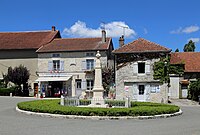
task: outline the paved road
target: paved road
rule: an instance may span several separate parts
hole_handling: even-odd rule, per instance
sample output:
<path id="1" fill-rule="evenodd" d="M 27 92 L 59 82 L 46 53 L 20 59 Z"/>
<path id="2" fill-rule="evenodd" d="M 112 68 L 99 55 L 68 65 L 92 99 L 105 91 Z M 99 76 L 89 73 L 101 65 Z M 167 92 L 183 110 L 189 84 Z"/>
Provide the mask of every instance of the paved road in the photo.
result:
<path id="1" fill-rule="evenodd" d="M 163 119 L 141 120 L 86 120 L 70 119 L 50 118 L 35 116 L 31 116 L 19 113 L 15 111 L 15 107 L 18 101 L 19 102 L 33 99 L 20 98 L 0 97 L 0 135 L 35 135 L 33 134 L 42 135 L 200 135 L 200 106 L 186 106 L 182 107 L 183 115 L 175 117 Z"/>

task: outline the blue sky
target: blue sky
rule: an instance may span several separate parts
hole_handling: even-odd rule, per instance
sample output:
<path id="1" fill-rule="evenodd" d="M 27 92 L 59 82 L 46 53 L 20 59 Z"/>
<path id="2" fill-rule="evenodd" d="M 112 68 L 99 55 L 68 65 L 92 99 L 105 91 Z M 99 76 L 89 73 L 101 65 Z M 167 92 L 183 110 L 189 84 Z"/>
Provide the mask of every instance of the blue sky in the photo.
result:
<path id="1" fill-rule="evenodd" d="M 0 6 L 1 4 L 0 12 L 1 16 L 0 21 L 0 32 L 15 31 L 49 30 L 53 24 L 59 30 L 64 38 L 71 37 L 92 37 L 101 35 L 100 29 L 103 23 L 107 32 L 108 36 L 112 36 L 115 48 L 118 48 L 118 39 L 123 33 L 123 29 L 119 26 L 125 26 L 129 28 L 125 30 L 125 42 L 127 43 L 141 37 L 172 49 L 174 51 L 177 47 L 181 52 L 185 44 L 191 39 L 196 42 L 196 51 L 200 51 L 200 0 L 119 0 L 121 1 L 113 0 L 57 0 L 0 0 Z"/>

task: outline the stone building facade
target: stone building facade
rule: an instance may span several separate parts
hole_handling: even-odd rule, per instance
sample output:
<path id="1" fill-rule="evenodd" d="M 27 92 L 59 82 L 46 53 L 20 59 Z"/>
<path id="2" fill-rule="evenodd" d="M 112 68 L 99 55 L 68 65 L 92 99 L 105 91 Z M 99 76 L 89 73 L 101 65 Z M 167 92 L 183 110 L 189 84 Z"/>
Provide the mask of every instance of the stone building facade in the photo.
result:
<path id="1" fill-rule="evenodd" d="M 113 51 L 115 57 L 116 85 L 116 99 L 124 99 L 128 97 L 130 98 L 130 100 L 136 101 L 161 102 L 166 103 L 168 99 L 168 89 L 167 84 L 161 84 L 159 80 L 154 80 L 153 75 L 154 74 L 153 67 L 155 62 L 159 61 L 161 57 L 166 57 L 169 53 L 171 50 L 152 42 L 146 40 L 141 38 L 138 39 L 126 45 L 124 45 L 118 49 Z"/>
<path id="2" fill-rule="evenodd" d="M 113 58 L 111 53 L 113 50 L 112 38 L 105 38 L 103 41 L 103 35 L 102 38 L 75 38 L 57 39 L 48 44 L 37 51 L 38 55 L 38 71 L 37 69 L 38 78 L 37 80 L 39 88 L 38 94 L 42 94 L 46 96 L 59 96 L 60 94 L 64 94 L 68 96 L 72 96 L 72 97 L 76 96 L 84 98 L 91 98 L 93 93 L 92 90 L 94 83 L 94 75 L 93 73 L 95 65 L 96 55 L 97 51 L 100 51 L 102 64 L 102 67 L 114 67 L 113 62 Z"/>

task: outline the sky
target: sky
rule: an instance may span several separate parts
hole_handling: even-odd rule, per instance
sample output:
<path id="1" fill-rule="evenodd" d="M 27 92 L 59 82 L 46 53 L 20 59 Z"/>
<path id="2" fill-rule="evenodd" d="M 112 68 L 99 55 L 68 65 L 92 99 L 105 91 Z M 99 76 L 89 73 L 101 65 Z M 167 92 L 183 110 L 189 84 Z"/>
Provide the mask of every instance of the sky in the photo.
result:
<path id="1" fill-rule="evenodd" d="M 125 34 L 125 44 L 133 41 L 139 38 L 144 38 L 150 41 L 154 42 L 171 49 L 174 51 L 177 47 L 182 53 L 184 45 L 190 40 L 194 40 L 196 47 L 196 51 L 200 51 L 200 0 L 56 0 L 0 0 L 0 32 L 25 31 L 51 30 L 51 26 L 56 26 L 56 29 L 60 31 L 62 37 L 65 38 L 92 37 L 97 37 L 101 36 L 101 29 L 105 28 L 108 37 L 112 37 L 115 49 L 119 48 L 118 40 L 121 35 Z"/>

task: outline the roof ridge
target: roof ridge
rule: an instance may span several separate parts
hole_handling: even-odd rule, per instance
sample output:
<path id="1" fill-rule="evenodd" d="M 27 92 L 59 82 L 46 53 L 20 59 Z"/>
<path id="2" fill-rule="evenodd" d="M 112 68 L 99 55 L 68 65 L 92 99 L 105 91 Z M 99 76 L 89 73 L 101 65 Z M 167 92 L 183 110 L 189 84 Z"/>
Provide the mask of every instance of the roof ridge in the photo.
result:
<path id="1" fill-rule="evenodd" d="M 38 30 L 34 31 L 19 31 L 5 32 L 0 32 L 1 33 L 3 34 L 8 33 L 29 33 L 34 32 L 32 33 L 37 32 L 54 32 L 56 31 L 48 30 Z M 57 29 L 56 32 L 58 31 Z"/>
<path id="2" fill-rule="evenodd" d="M 65 39 L 63 40 L 67 39 L 65 40 L 70 39 L 95 39 L 100 38 L 101 40 L 101 37 L 82 37 L 84 38 L 78 37 L 72 37 L 70 38 L 60 38 L 60 40 Z M 106 38 L 111 39 L 113 37 L 108 37 Z"/>

